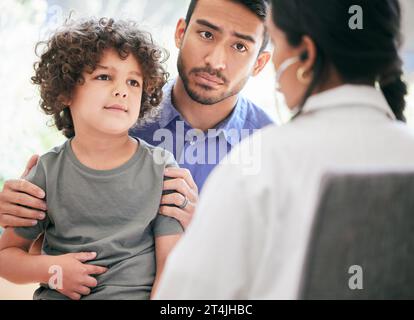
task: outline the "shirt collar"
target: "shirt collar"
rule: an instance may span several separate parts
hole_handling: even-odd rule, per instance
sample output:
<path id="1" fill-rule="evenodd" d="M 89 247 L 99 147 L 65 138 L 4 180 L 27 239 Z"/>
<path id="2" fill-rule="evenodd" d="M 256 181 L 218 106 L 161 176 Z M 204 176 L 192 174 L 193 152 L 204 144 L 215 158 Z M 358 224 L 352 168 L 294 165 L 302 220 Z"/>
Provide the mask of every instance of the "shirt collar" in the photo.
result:
<path id="1" fill-rule="evenodd" d="M 177 110 L 173 105 L 172 98 L 172 91 L 175 83 L 175 79 L 174 81 L 170 81 L 166 83 L 163 89 L 163 98 L 160 106 L 161 108 L 160 116 L 158 121 L 161 128 L 165 128 L 169 123 L 178 117 L 182 120 L 182 118 L 180 114 Z"/>
<path id="2" fill-rule="evenodd" d="M 217 125 L 216 128 L 217 136 L 222 134 L 228 143 L 233 146 L 240 142 L 235 140 L 230 131 L 230 130 L 239 132 L 240 134 L 246 120 L 247 112 L 247 105 L 243 97 L 239 96 L 238 97 L 236 104 L 234 108 L 227 118 Z"/>
<path id="3" fill-rule="evenodd" d="M 303 114 L 308 113 L 329 108 L 332 108 L 345 105 L 366 105 L 372 107 L 388 116 L 390 119 L 395 120 L 396 118 L 385 98 L 382 92 L 374 87 L 363 85 L 356 85 L 347 84 L 328 90 L 319 94 L 310 97 L 305 104 L 303 108 Z"/>

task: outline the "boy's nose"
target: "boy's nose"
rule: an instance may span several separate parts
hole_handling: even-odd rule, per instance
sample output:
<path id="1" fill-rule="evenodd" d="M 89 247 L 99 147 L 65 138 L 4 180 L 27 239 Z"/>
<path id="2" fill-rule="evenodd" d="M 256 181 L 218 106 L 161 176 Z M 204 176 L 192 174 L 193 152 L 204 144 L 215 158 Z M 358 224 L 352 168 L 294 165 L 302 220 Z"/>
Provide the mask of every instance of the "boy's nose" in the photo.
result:
<path id="1" fill-rule="evenodd" d="M 125 92 L 121 92 L 118 90 L 116 92 L 115 90 L 113 94 L 116 98 L 117 97 L 127 98 L 127 93 Z"/>
<path id="2" fill-rule="evenodd" d="M 115 87 L 113 91 L 113 95 L 114 97 L 118 97 L 127 98 L 128 96 L 127 90 L 124 86 L 120 85 L 119 85 Z"/>

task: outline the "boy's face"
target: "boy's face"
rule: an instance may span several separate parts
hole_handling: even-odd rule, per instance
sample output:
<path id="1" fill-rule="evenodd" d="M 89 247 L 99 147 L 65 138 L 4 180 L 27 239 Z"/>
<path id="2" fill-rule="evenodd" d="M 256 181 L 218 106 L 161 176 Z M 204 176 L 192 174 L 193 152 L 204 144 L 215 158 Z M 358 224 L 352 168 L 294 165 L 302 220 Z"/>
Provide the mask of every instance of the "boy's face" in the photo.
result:
<path id="1" fill-rule="evenodd" d="M 177 46 L 180 50 L 177 65 L 180 77 L 189 96 L 194 100 L 202 104 L 209 105 L 217 103 L 240 92 L 250 76 L 258 74 L 270 58 L 270 54 L 266 52 L 259 53 L 263 42 L 264 30 L 264 23 L 252 12 L 241 4 L 230 1 L 216 0 L 199 0 L 187 26 L 183 18 L 178 23 L 175 36 Z"/>
<path id="2" fill-rule="evenodd" d="M 106 49 L 95 70 L 90 74 L 86 72 L 83 73 L 84 83 L 76 86 L 69 104 L 75 129 L 77 135 L 81 133 L 88 134 L 95 132 L 102 134 L 123 134 L 129 130 L 136 122 L 139 116 L 141 101 L 143 84 L 143 80 L 141 68 L 135 57 L 131 54 L 123 61 L 114 49 Z"/>

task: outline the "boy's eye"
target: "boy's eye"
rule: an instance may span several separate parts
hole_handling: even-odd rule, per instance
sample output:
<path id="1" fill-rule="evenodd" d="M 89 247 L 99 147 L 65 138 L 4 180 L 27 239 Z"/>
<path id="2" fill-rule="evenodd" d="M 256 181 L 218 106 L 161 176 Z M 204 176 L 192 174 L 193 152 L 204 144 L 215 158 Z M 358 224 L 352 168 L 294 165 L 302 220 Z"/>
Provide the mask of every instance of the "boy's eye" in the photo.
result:
<path id="1" fill-rule="evenodd" d="M 106 74 L 104 74 L 97 76 L 96 79 L 99 80 L 107 81 L 110 80 L 110 76 Z"/>
<path id="2" fill-rule="evenodd" d="M 136 80 L 128 80 L 128 84 L 129 84 L 134 87 L 139 87 L 140 85 L 140 83 Z"/>
<path id="3" fill-rule="evenodd" d="M 233 45 L 233 48 L 240 52 L 246 52 L 247 50 L 246 46 L 244 44 L 240 43 L 235 43 L 237 44 Z"/>
<path id="4" fill-rule="evenodd" d="M 200 36 L 204 39 L 211 40 L 213 38 L 213 34 L 211 32 L 207 31 L 202 31 L 198 33 L 200 34 Z"/>

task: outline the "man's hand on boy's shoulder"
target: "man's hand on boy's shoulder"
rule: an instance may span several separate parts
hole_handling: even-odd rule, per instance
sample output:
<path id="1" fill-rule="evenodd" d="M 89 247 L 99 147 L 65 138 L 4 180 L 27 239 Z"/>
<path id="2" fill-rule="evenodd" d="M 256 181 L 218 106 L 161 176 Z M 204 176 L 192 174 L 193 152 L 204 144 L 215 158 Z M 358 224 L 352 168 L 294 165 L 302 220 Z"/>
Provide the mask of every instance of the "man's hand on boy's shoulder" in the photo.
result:
<path id="1" fill-rule="evenodd" d="M 0 193 L 0 226 L 5 227 L 24 227 L 33 226 L 38 220 L 42 220 L 45 216 L 44 211 L 46 211 L 46 203 L 44 200 L 45 194 L 43 190 L 37 186 L 23 179 L 36 164 L 39 156 L 35 155 L 31 157 L 21 178 L 16 180 L 7 180 L 4 185 L 3 189 Z"/>
<path id="2" fill-rule="evenodd" d="M 164 175 L 168 178 L 164 182 L 163 186 L 164 194 L 161 199 L 161 204 L 159 210 L 161 214 L 175 218 L 180 222 L 185 230 L 191 222 L 198 200 L 198 188 L 192 177 L 191 172 L 187 169 L 170 167 L 165 169 Z"/>

